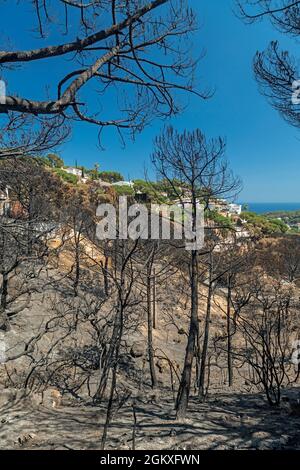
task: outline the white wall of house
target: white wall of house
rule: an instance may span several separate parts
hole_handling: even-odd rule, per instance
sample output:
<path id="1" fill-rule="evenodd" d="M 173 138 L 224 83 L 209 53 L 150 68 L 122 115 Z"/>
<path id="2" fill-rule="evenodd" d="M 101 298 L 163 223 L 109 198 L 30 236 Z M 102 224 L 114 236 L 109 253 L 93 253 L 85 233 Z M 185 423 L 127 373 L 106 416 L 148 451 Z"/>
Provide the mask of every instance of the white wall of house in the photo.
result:
<path id="1" fill-rule="evenodd" d="M 74 167 L 66 167 L 68 168 L 63 168 L 63 170 L 67 173 L 72 174 L 76 176 L 81 177 L 82 175 L 82 170 Z"/>
<path id="2" fill-rule="evenodd" d="M 229 203 L 229 213 L 232 214 L 240 215 L 242 211 L 242 205 L 236 204 L 231 203 L 230 205 Z"/>
<path id="3" fill-rule="evenodd" d="M 6 186 L 5 190 L 1 191 L 0 189 L 0 216 L 3 216 L 7 214 L 9 210 L 10 207 L 9 192 L 8 188 Z"/>
<path id="4" fill-rule="evenodd" d="M 125 186 L 133 188 L 134 187 L 134 183 L 131 181 L 121 181 L 117 182 L 111 184 L 114 186 Z"/>

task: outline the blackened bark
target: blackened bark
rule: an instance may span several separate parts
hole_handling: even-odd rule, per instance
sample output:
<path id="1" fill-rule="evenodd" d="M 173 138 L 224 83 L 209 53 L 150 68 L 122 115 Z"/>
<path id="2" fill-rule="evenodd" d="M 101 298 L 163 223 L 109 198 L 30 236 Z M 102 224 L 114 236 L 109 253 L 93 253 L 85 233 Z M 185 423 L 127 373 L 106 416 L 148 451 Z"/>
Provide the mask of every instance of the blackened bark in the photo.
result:
<path id="1" fill-rule="evenodd" d="M 147 313 L 148 335 L 148 353 L 150 372 L 152 389 L 157 386 L 157 381 L 154 360 L 153 337 L 153 319 L 152 312 L 151 293 L 152 275 L 151 277 L 152 271 L 152 263 L 149 263 L 147 270 Z"/>
<path id="2" fill-rule="evenodd" d="M 195 352 L 195 346 L 199 328 L 198 321 L 198 260 L 197 251 L 193 250 L 191 254 L 191 311 L 189 332 L 183 371 L 177 397 L 176 404 L 177 419 L 181 419 L 185 417 L 188 405 L 191 383 L 193 361 Z"/>
<path id="3" fill-rule="evenodd" d="M 226 314 L 227 318 L 227 357 L 228 379 L 228 384 L 230 388 L 233 384 L 233 374 L 232 353 L 232 341 L 231 320 L 231 285 L 230 276 L 228 281 L 227 300 L 227 310 Z"/>
<path id="4" fill-rule="evenodd" d="M 205 396 L 205 390 L 206 368 L 207 358 L 209 339 L 210 331 L 211 309 L 211 303 L 213 291 L 212 272 L 212 266 L 210 261 L 210 270 L 209 279 L 208 294 L 206 312 L 205 326 L 203 344 L 201 356 L 200 372 L 199 377 L 199 396 L 204 399 Z"/>
<path id="5" fill-rule="evenodd" d="M 156 308 L 156 272 L 154 267 L 153 270 L 153 329 L 156 329 L 157 322 L 156 313 L 157 315 Z"/>

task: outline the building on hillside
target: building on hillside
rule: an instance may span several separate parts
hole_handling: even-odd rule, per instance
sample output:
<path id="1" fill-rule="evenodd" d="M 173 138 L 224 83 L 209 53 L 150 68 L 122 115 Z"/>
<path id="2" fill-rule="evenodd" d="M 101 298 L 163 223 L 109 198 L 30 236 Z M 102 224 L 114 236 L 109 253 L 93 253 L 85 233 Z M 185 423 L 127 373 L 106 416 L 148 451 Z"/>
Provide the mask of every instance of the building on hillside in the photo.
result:
<path id="1" fill-rule="evenodd" d="M 219 214 L 227 216 L 238 215 L 242 214 L 242 205 L 233 203 L 229 203 L 227 200 L 223 199 L 212 199 L 211 201 L 210 199 L 208 206 L 209 210 L 218 212 Z"/>
<path id="2" fill-rule="evenodd" d="M 80 178 L 82 177 L 82 169 L 74 167 L 65 167 L 67 168 L 62 168 L 66 173 L 74 175 Z"/>
<path id="3" fill-rule="evenodd" d="M 26 218 L 28 214 L 27 211 L 21 203 L 21 202 L 12 198 L 8 187 L 0 189 L 0 216 L 5 216 L 16 219 L 22 219 Z"/>
<path id="4" fill-rule="evenodd" d="M 229 205 L 227 200 L 223 199 L 211 199 L 208 204 L 208 208 L 209 210 L 218 212 L 220 214 L 227 216 L 229 215 Z"/>
<path id="5" fill-rule="evenodd" d="M 177 199 L 172 202 L 173 204 L 181 206 L 184 205 L 188 204 L 192 204 L 192 198 L 190 197 L 182 197 L 184 198 Z M 198 199 L 197 198 L 196 203 L 198 207 L 203 206 L 203 207 L 205 206 L 204 202 Z"/>
<path id="6" fill-rule="evenodd" d="M 4 216 L 8 215 L 10 208 L 10 204 L 9 191 L 7 187 L 0 189 L 0 216 Z"/>
<path id="7" fill-rule="evenodd" d="M 233 203 L 230 203 L 228 206 L 229 210 L 229 214 L 236 215 L 240 215 L 242 212 L 242 205 Z"/>
<path id="8" fill-rule="evenodd" d="M 132 181 L 120 181 L 112 183 L 112 186 L 124 186 L 133 188 L 134 186 L 134 182 Z"/>

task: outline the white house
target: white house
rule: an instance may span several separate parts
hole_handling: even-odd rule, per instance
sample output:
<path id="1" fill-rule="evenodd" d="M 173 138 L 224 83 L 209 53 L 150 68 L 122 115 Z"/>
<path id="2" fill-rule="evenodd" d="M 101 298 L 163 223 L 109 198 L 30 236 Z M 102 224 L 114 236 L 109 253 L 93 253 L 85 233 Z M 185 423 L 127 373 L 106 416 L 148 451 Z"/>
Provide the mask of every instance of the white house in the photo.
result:
<path id="1" fill-rule="evenodd" d="M 209 210 L 224 214 L 228 214 L 229 210 L 228 203 L 225 199 L 211 199 L 208 204 L 208 206 Z"/>
<path id="2" fill-rule="evenodd" d="M 134 186 L 134 185 L 133 181 L 120 181 L 112 183 L 112 186 L 125 186 L 133 188 Z"/>
<path id="3" fill-rule="evenodd" d="M 0 188 L 0 216 L 3 216 L 7 214 L 9 210 L 10 206 L 9 192 L 7 186 L 6 188 L 2 190 Z"/>
<path id="4" fill-rule="evenodd" d="M 242 205 L 238 204 L 230 203 L 228 206 L 229 210 L 229 214 L 240 215 L 242 212 Z"/>
<path id="5" fill-rule="evenodd" d="M 82 170 L 78 168 L 74 167 L 66 167 L 68 168 L 63 168 L 63 170 L 67 173 L 74 175 L 78 177 L 81 177 L 82 175 Z"/>

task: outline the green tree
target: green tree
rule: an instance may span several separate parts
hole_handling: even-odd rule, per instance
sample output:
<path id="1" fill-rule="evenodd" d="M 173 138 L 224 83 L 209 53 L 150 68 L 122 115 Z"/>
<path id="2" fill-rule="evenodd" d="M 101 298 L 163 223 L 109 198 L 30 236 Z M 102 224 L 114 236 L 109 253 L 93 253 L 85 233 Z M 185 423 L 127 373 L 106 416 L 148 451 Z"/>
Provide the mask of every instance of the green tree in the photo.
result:
<path id="1" fill-rule="evenodd" d="M 46 166 L 47 165 L 53 168 L 61 168 L 64 166 L 64 162 L 62 158 L 55 154 L 48 154 L 45 158 L 46 162 Z"/>
<path id="2" fill-rule="evenodd" d="M 103 181 L 110 183 L 115 183 L 119 181 L 124 181 L 124 178 L 122 174 L 116 171 L 102 171 L 100 172 L 99 173 L 99 178 Z"/>
<path id="3" fill-rule="evenodd" d="M 56 174 L 63 180 L 68 183 L 75 185 L 78 183 L 78 177 L 75 175 L 67 173 L 67 172 L 60 168 L 56 168 L 55 171 Z"/>
<path id="4" fill-rule="evenodd" d="M 115 184 L 114 189 L 118 196 L 133 196 L 134 194 L 134 189 L 129 186 L 120 186 L 116 185 Z"/>

